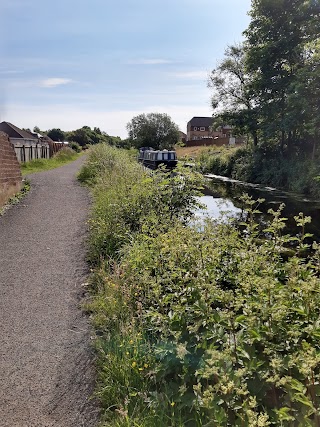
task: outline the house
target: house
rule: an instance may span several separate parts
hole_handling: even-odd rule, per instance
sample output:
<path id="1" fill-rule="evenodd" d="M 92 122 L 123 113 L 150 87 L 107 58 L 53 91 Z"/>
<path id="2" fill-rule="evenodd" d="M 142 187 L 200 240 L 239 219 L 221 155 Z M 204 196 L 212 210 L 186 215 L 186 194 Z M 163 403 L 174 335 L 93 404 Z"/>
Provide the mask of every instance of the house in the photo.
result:
<path id="1" fill-rule="evenodd" d="M 231 135 L 231 127 L 227 125 L 221 127 L 215 131 L 212 129 L 213 123 L 213 117 L 194 117 L 187 123 L 187 140 L 190 141 L 192 140 L 207 139 L 207 138 L 211 139 L 216 137 L 223 138 L 227 137 L 228 139 Z"/>
<path id="2" fill-rule="evenodd" d="M 212 132 L 211 128 L 213 124 L 213 118 L 211 117 L 194 117 L 188 122 L 187 127 L 187 141 L 203 139 L 212 137 Z"/>
<path id="3" fill-rule="evenodd" d="M 186 145 L 189 146 L 214 145 L 225 145 L 239 143 L 244 141 L 241 139 L 232 137 L 232 128 L 227 125 L 222 126 L 215 130 L 213 130 L 213 117 L 194 117 L 187 123 L 187 138 Z"/>
<path id="4" fill-rule="evenodd" d="M 17 158 L 19 162 L 24 162 L 39 158 L 50 158 L 50 148 L 49 141 L 45 138 L 38 138 L 38 135 L 21 129 L 11 123 L 4 121 L 0 123 L 0 130 L 8 135 L 10 143 L 12 144 L 16 153 Z"/>

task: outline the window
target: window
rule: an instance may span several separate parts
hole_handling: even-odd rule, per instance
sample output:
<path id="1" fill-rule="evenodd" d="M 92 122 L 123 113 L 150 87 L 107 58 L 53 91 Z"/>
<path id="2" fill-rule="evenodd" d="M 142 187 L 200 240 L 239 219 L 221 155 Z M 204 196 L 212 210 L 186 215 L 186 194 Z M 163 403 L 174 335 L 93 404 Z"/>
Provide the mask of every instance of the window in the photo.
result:
<path id="1" fill-rule="evenodd" d="M 196 127 L 194 127 L 194 131 L 197 131 L 199 129 Z"/>
<path id="2" fill-rule="evenodd" d="M 205 127 L 200 127 L 200 131 L 205 131 Z"/>

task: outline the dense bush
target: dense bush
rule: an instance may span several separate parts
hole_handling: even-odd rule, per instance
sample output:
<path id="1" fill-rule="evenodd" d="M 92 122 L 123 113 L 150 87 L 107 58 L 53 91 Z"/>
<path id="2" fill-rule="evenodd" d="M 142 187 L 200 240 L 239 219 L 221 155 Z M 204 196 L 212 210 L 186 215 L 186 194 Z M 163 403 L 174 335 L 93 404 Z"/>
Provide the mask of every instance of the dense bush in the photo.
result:
<path id="1" fill-rule="evenodd" d="M 76 142 L 72 141 L 71 140 L 68 144 L 69 147 L 76 152 L 79 153 L 82 151 L 82 147 Z"/>
<path id="2" fill-rule="evenodd" d="M 64 161 L 66 161 L 75 157 L 75 152 L 69 147 L 63 147 L 63 148 L 58 151 L 58 152 L 54 154 L 53 158 L 54 158 L 63 162 Z"/>
<path id="3" fill-rule="evenodd" d="M 96 147 L 91 153 L 84 175 L 93 185 L 94 205 L 91 220 L 91 259 L 97 265 L 92 280 L 92 297 L 88 307 L 98 332 L 97 347 L 99 358 L 99 395 L 104 409 L 103 418 L 106 426 L 305 426 L 320 425 L 319 411 L 320 405 L 320 327 L 319 318 L 320 296 L 320 246 L 314 245 L 309 259 L 303 259 L 300 254 L 306 250 L 304 224 L 311 220 L 300 215 L 296 219 L 301 231 L 300 236 L 292 238 L 283 234 L 285 219 L 281 217 L 281 209 L 277 212 L 269 211 L 273 218 L 264 233 L 268 237 L 260 240 L 259 228 L 254 219 L 257 210 L 254 201 L 244 196 L 247 209 L 246 222 L 238 226 L 225 221 L 221 223 L 209 221 L 201 225 L 187 225 L 196 202 L 198 178 L 191 174 L 171 176 L 164 171 L 151 175 L 146 174 L 122 152 L 106 147 Z M 295 254 L 282 258 L 287 246 L 295 243 Z"/>

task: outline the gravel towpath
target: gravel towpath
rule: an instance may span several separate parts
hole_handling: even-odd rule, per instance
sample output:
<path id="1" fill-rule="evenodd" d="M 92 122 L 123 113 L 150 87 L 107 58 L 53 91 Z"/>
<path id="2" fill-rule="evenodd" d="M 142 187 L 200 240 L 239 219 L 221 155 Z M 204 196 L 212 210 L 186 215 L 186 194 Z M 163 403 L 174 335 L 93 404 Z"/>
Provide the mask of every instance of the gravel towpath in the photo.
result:
<path id="1" fill-rule="evenodd" d="M 87 319 L 79 307 L 84 291 L 82 286 L 88 274 L 85 259 L 86 222 L 90 201 L 88 191 L 77 183 L 75 175 L 85 158 L 80 158 L 74 162 L 57 169 L 30 175 L 31 191 L 19 204 L 8 210 L 0 220 L 0 427 L 89 427 L 97 425 L 97 407 L 91 398 L 94 384 L 93 356 L 90 347 L 90 330 Z"/>

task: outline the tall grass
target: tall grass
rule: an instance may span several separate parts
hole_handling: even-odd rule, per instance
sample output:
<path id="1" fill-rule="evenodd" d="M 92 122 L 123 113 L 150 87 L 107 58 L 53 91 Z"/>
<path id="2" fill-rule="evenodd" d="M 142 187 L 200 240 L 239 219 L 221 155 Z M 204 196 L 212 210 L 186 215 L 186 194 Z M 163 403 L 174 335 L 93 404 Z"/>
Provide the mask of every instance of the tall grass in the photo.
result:
<path id="1" fill-rule="evenodd" d="M 76 152 L 68 147 L 63 148 L 50 159 L 35 159 L 21 164 L 21 170 L 23 175 L 32 174 L 32 173 L 44 171 L 54 169 L 68 163 L 73 161 L 78 158 L 81 154 Z"/>
<path id="2" fill-rule="evenodd" d="M 300 256 L 306 249 L 304 225 L 311 220 L 300 214 L 296 219 L 302 231 L 296 238 L 284 234 L 285 220 L 279 211 L 269 211 L 273 218 L 264 232 L 269 238 L 261 239 L 259 227 L 254 218 L 258 211 L 256 202 L 244 196 L 247 209 L 246 221 L 238 227 L 226 221 L 219 223 L 209 221 L 200 227 L 191 226 L 189 222 L 196 203 L 198 177 L 192 174 L 171 176 L 163 170 L 149 176 L 124 152 L 100 145 L 92 150 L 87 164 L 80 174 L 80 179 L 92 186 L 94 203 L 91 219 L 91 260 L 94 272 L 91 281 L 91 298 L 87 305 L 97 332 L 96 344 L 98 359 L 98 395 L 103 406 L 103 426 L 269 426 L 319 426 L 320 390 L 320 327 L 319 323 L 320 291 L 320 247 L 315 244 L 307 261 Z M 281 257 L 288 245 L 296 248 L 291 256 Z"/>

